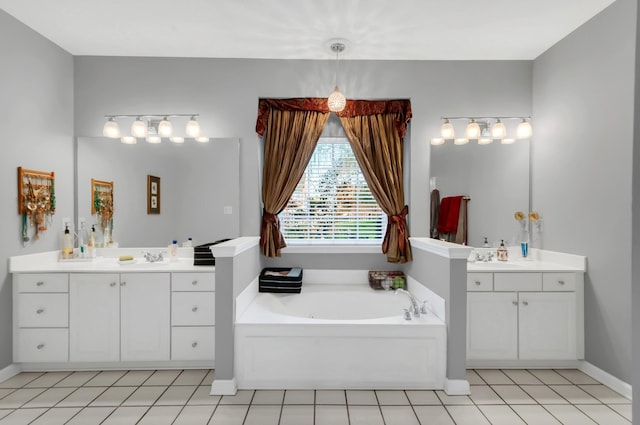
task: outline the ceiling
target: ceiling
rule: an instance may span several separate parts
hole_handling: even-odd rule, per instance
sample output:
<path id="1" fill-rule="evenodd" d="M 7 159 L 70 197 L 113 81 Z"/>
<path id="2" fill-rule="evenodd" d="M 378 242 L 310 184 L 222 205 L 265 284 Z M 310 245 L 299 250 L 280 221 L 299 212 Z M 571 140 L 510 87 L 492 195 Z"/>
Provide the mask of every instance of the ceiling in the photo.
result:
<path id="1" fill-rule="evenodd" d="M 74 55 L 172 57 L 306 59 L 336 58 L 329 48 L 329 40 L 336 37 L 348 39 L 347 49 L 340 55 L 341 59 L 420 60 L 532 60 L 613 2 L 614 0 L 368 0 L 89 0 L 0 0 L 0 8 Z"/>

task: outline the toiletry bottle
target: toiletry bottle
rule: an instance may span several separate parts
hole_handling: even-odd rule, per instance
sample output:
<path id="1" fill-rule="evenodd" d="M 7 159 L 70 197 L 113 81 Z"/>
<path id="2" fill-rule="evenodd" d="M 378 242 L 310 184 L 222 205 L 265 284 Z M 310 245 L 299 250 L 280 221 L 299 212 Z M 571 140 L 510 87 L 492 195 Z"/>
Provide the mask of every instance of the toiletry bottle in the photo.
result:
<path id="1" fill-rule="evenodd" d="M 88 253 L 87 253 L 89 258 L 95 258 L 96 256 L 95 241 L 95 225 L 92 225 L 91 230 L 89 234 L 87 245 Z"/>
<path id="2" fill-rule="evenodd" d="M 80 230 L 78 233 L 78 241 L 79 257 L 81 258 L 85 258 L 86 254 L 86 234 L 85 223 L 81 221 L 80 226 Z"/>
<path id="3" fill-rule="evenodd" d="M 485 236 L 484 238 L 483 247 L 487 247 L 486 248 L 490 247 L 489 243 L 488 242 L 488 238 Z"/>
<path id="4" fill-rule="evenodd" d="M 68 225 L 65 228 L 63 237 L 62 248 L 62 259 L 73 259 L 73 239 L 70 232 Z"/>
<path id="5" fill-rule="evenodd" d="M 504 244 L 504 240 L 501 240 L 501 244 L 497 250 L 497 260 L 502 261 L 507 261 L 508 259 L 508 252 Z"/>
<path id="6" fill-rule="evenodd" d="M 190 236 L 187 241 L 183 242 L 182 245 L 184 247 L 192 247 L 193 245 L 192 239 Z"/>
<path id="7" fill-rule="evenodd" d="M 174 261 L 177 260 L 177 249 L 178 247 L 177 240 L 173 240 L 171 244 L 168 246 L 169 256 L 170 261 Z"/>

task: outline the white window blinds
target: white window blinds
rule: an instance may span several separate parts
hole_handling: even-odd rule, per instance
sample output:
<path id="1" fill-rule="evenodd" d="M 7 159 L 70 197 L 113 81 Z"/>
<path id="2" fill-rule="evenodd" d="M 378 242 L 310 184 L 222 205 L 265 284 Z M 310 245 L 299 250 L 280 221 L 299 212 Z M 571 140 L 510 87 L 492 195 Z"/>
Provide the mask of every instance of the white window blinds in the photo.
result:
<path id="1" fill-rule="evenodd" d="M 386 230 L 386 216 L 379 207 L 372 195 L 346 138 L 321 138 L 301 179 L 288 205 L 280 215 L 282 233 L 288 241 L 305 241 L 344 242 L 364 241 L 377 242 L 382 239 Z"/>

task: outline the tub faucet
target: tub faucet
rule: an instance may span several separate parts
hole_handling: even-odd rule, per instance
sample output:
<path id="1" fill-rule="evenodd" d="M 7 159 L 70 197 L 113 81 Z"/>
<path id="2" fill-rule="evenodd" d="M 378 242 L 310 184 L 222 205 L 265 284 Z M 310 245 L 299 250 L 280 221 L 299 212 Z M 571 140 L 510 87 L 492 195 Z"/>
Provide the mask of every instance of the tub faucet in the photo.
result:
<path id="1" fill-rule="evenodd" d="M 411 314 L 415 317 L 420 317 L 420 309 L 419 305 L 420 303 L 415 296 L 408 291 L 400 288 L 396 288 L 394 292 L 396 294 L 401 293 L 405 294 L 409 298 L 411 305 L 410 310 Z"/>

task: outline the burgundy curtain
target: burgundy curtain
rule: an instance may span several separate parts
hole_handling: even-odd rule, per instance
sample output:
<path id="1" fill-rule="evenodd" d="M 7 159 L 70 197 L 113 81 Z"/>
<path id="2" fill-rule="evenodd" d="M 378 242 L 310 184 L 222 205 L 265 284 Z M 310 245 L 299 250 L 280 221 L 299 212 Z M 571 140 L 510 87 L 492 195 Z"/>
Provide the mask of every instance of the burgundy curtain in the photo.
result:
<path id="1" fill-rule="evenodd" d="M 406 217 L 409 208 L 404 203 L 403 172 L 403 138 L 412 115 L 410 100 L 367 101 L 363 100 L 348 100 L 345 109 L 338 113 L 357 160 L 374 197 L 388 217 L 387 232 L 383 241 L 382 251 L 387 254 L 388 262 L 403 263 L 412 259 Z M 263 172 L 263 199 L 264 207 L 261 234 L 261 246 L 265 256 L 280 256 L 280 249 L 286 245 L 280 232 L 277 216 L 285 207 L 305 169 L 328 117 L 327 98 L 295 98 L 291 99 L 260 99 L 256 131 L 261 136 L 265 136 L 265 166 Z M 298 124 L 291 125 L 291 119 Z"/>
<path id="2" fill-rule="evenodd" d="M 280 229 L 277 215 L 285 208 L 305 170 L 329 115 L 328 113 L 302 109 L 292 109 L 282 110 L 272 106 L 267 111 L 267 119 L 264 123 L 264 158 L 262 190 L 263 209 L 260 244 L 263 255 L 270 257 L 279 257 L 281 248 L 286 247 L 286 243 Z"/>

